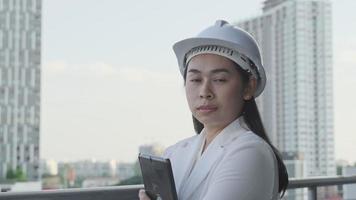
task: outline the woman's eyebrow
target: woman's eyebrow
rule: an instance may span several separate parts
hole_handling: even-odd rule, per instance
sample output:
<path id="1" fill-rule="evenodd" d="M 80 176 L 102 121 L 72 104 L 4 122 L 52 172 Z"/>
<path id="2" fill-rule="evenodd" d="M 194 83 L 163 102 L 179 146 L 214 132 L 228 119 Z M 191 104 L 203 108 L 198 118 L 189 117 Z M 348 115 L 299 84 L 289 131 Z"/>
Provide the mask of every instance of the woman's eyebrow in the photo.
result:
<path id="1" fill-rule="evenodd" d="M 191 69 L 189 70 L 188 71 L 188 72 L 193 73 L 201 73 L 199 70 L 195 69 Z"/>
<path id="2" fill-rule="evenodd" d="M 219 73 L 224 72 L 229 74 L 231 72 L 229 70 L 224 68 L 219 68 L 221 69 L 215 69 L 210 72 L 214 74 L 216 73 Z"/>
<path id="3" fill-rule="evenodd" d="M 213 74 L 224 72 L 227 73 L 230 73 L 230 71 L 226 69 L 222 68 L 218 69 L 215 69 L 209 72 Z M 202 72 L 196 69 L 191 69 L 189 70 L 188 71 L 188 72 L 193 73 L 200 73 Z"/>

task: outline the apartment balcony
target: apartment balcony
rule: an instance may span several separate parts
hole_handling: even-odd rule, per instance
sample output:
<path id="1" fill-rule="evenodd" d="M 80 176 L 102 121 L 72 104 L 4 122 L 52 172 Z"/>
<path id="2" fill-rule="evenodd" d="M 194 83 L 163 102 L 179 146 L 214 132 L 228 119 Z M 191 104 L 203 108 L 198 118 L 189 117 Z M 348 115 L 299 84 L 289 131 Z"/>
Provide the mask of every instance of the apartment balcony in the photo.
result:
<path id="1" fill-rule="evenodd" d="M 131 185 L 129 186 L 122 186 L 108 187 L 81 189 L 68 189 L 48 191 L 30 192 L 4 192 L 0 193 L 0 200 L 138 200 L 138 190 L 144 187 L 141 185 Z M 309 200 L 313 200 L 317 199 L 317 188 L 328 186 L 334 186 L 348 184 L 356 184 L 356 176 L 339 176 L 335 177 L 321 177 L 301 179 L 290 179 L 290 183 L 287 192 L 294 189 L 303 188 L 307 188 L 308 192 L 307 196 Z M 288 199 L 288 194 L 287 196 L 282 199 Z"/>

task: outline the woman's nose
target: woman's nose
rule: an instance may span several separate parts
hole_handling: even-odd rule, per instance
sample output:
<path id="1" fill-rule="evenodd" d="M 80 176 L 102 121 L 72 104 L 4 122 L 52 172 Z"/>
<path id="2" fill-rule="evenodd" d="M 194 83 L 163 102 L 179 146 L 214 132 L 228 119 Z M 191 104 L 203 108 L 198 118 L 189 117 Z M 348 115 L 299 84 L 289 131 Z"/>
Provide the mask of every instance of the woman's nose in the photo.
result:
<path id="1" fill-rule="evenodd" d="M 213 97 L 212 94 L 202 94 L 201 93 L 200 98 L 211 99 Z"/>
<path id="2" fill-rule="evenodd" d="M 204 84 L 203 82 L 200 92 L 199 97 L 201 98 L 208 99 L 212 99 L 214 96 L 211 90 L 209 83 L 205 82 Z"/>

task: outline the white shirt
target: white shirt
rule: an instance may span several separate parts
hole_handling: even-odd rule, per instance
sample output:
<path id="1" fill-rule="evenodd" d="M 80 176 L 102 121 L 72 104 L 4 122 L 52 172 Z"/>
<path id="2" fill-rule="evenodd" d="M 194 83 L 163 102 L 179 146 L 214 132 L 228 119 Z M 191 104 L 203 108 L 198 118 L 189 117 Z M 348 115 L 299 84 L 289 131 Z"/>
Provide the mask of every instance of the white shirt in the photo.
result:
<path id="1" fill-rule="evenodd" d="M 171 159 L 172 168 L 179 200 L 273 200 L 278 199 L 278 168 L 276 159 L 272 149 L 265 141 L 246 128 L 241 116 L 223 129 L 213 140 L 201 155 L 201 151 L 205 138 L 204 130 L 201 134 L 185 139 L 166 149 L 164 157 Z"/>

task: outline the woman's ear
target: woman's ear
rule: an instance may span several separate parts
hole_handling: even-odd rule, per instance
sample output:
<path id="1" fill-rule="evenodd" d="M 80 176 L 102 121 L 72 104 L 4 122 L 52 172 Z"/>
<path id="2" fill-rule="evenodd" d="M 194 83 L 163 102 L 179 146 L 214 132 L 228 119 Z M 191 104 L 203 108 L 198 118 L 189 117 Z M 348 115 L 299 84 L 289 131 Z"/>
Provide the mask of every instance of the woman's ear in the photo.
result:
<path id="1" fill-rule="evenodd" d="M 243 97 L 245 101 L 250 100 L 253 96 L 257 87 L 257 82 L 256 78 L 255 78 L 251 76 L 249 78 L 248 84 L 247 84 L 245 89 L 244 92 Z"/>

